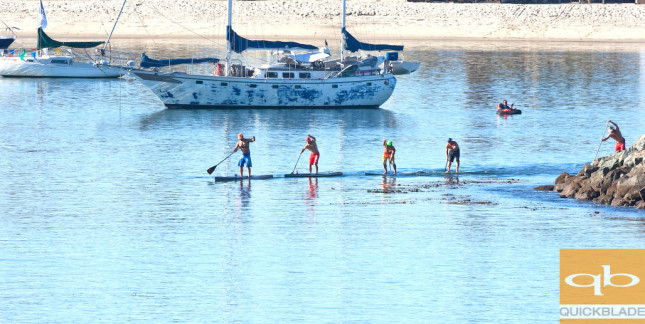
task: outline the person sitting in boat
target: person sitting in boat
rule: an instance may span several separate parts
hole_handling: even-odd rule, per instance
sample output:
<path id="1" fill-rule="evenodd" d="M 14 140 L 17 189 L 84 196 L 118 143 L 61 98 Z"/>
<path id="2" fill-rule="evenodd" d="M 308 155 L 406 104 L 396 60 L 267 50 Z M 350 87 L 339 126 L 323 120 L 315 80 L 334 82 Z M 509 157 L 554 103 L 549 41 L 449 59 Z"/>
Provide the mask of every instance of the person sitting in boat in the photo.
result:
<path id="1" fill-rule="evenodd" d="M 612 123 L 615 127 L 609 126 L 610 131 L 608 136 L 602 139 L 602 141 L 606 141 L 610 138 L 616 140 L 615 151 L 616 152 L 617 152 L 625 150 L 625 143 L 626 143 L 625 139 L 622 135 L 620 130 L 617 124 L 610 120 L 608 120 L 608 123 Z"/>
<path id="2" fill-rule="evenodd" d="M 309 161 L 309 172 L 311 175 L 312 171 L 312 165 L 315 165 L 316 172 L 314 173 L 318 174 L 318 163 L 320 154 L 318 149 L 317 146 L 316 139 L 313 135 L 307 134 L 306 143 L 302 149 L 301 154 L 306 150 L 310 150 L 311 152 L 310 158 Z"/>
<path id="3" fill-rule="evenodd" d="M 389 164 L 393 166 L 394 174 L 396 174 L 395 154 L 396 150 L 392 143 L 392 141 L 387 141 L 387 139 L 384 139 L 383 144 L 385 150 L 383 156 L 383 166 L 385 170 L 384 174 L 387 174 L 388 171 L 387 164 L 389 161 Z"/>
<path id="4" fill-rule="evenodd" d="M 505 98 L 501 103 L 497 105 L 497 110 L 504 110 L 506 109 L 511 110 L 515 110 L 515 108 L 513 108 L 514 103 L 510 106 L 508 106 L 507 101 Z"/>
<path id="5" fill-rule="evenodd" d="M 255 141 L 255 136 L 251 137 L 250 139 L 244 138 L 243 134 L 239 132 L 238 137 L 238 141 L 233 151 L 233 152 L 237 152 L 238 148 L 240 149 L 243 155 L 241 159 L 239 160 L 238 165 L 240 169 L 240 177 L 243 177 L 243 169 L 246 164 L 249 180 L 251 177 L 251 171 L 252 163 L 250 153 L 249 143 Z"/>

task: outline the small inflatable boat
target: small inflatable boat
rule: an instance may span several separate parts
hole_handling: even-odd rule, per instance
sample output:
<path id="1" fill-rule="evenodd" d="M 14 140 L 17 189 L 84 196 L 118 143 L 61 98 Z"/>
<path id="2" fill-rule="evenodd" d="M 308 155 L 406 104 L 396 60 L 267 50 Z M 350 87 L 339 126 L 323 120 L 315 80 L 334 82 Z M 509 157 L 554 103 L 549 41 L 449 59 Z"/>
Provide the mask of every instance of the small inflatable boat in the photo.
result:
<path id="1" fill-rule="evenodd" d="M 522 114 L 522 111 L 519 109 L 498 109 L 497 112 L 498 115 L 509 115 L 518 114 Z"/>

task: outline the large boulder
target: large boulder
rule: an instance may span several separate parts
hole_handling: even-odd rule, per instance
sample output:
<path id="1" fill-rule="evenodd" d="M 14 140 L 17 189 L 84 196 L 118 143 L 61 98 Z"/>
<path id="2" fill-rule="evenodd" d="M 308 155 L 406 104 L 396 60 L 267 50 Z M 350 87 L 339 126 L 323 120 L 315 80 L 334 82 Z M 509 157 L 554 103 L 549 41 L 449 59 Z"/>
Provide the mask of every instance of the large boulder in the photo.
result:
<path id="1" fill-rule="evenodd" d="M 591 200 L 599 196 L 601 194 L 593 188 L 587 183 L 587 184 L 583 186 L 578 190 L 574 196 L 574 198 L 581 200 Z"/>
<path id="2" fill-rule="evenodd" d="M 572 181 L 565 185 L 561 193 L 560 192 L 560 197 L 565 198 L 573 198 L 577 192 L 582 186 L 579 182 L 575 181 Z"/>
<path id="3" fill-rule="evenodd" d="M 618 180 L 616 187 L 616 191 L 614 194 L 614 198 L 620 198 L 624 200 L 629 200 L 636 199 L 636 197 L 640 197 L 640 192 L 641 188 L 645 187 L 645 173 L 641 173 L 630 176 L 629 174 Z"/>
<path id="4" fill-rule="evenodd" d="M 607 167 L 601 167 L 603 168 L 599 168 L 595 169 L 598 171 L 593 172 L 590 177 L 590 185 L 597 190 L 600 190 L 602 183 L 605 178 L 605 177 L 611 170 Z"/>
<path id="5" fill-rule="evenodd" d="M 638 209 L 645 209 L 645 200 L 642 200 L 638 202 L 634 207 Z"/>
<path id="6" fill-rule="evenodd" d="M 645 174 L 645 165 L 642 164 L 629 169 L 627 175 L 631 177 L 639 174 Z"/>
<path id="7" fill-rule="evenodd" d="M 598 167 L 594 165 L 590 164 L 584 164 L 582 170 L 579 171 L 577 175 L 578 176 L 590 177 L 592 173 L 596 172 L 598 169 Z"/>
<path id="8" fill-rule="evenodd" d="M 605 160 L 598 165 L 598 168 L 601 169 L 608 168 L 609 170 L 613 170 L 621 166 L 620 159 L 616 156 L 611 156 L 611 158 Z"/>
<path id="9" fill-rule="evenodd" d="M 602 181 L 599 190 L 601 192 L 606 192 L 612 184 L 616 182 L 619 179 L 630 171 L 630 169 L 628 168 L 623 167 L 616 169 L 609 172 L 602 179 Z"/>
<path id="10" fill-rule="evenodd" d="M 593 199 L 593 200 L 602 204 L 608 205 L 611 204 L 611 203 L 613 199 L 613 195 L 605 194 L 600 194 L 599 196 Z"/>
<path id="11" fill-rule="evenodd" d="M 623 166 L 630 168 L 638 165 L 642 163 L 644 159 L 645 151 L 640 151 L 642 152 L 635 152 L 627 156 L 623 161 Z"/>
<path id="12" fill-rule="evenodd" d="M 561 192 L 566 184 L 567 184 L 569 178 L 573 177 L 572 176 L 566 172 L 563 172 L 556 178 L 554 186 L 554 191 L 556 191 Z"/>
<path id="13" fill-rule="evenodd" d="M 637 151 L 645 151 L 645 135 L 643 135 L 629 148 L 632 148 Z"/>

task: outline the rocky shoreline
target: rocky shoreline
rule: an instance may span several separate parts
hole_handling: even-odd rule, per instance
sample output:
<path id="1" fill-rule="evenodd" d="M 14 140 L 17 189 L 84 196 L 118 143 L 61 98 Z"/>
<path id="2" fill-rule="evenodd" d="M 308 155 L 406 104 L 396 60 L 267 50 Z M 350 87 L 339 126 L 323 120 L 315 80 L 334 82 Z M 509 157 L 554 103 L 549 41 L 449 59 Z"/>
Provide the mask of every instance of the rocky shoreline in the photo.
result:
<path id="1" fill-rule="evenodd" d="M 645 210 L 645 135 L 643 135 L 630 147 L 626 150 L 612 155 L 594 160 L 592 164 L 585 164 L 582 169 L 574 176 L 564 172 L 557 177 L 554 185 L 541 186 L 534 189 L 538 190 L 552 190 L 560 193 L 561 198 L 575 198 L 581 200 L 589 200 L 612 206 L 629 206 Z"/>

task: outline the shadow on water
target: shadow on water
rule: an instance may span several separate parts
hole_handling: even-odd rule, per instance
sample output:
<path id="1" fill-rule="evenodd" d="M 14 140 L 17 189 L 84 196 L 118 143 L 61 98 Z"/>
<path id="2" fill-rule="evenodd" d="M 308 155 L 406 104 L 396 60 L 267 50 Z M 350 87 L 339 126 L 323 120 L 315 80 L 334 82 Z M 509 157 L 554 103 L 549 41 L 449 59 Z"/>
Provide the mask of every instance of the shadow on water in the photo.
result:
<path id="1" fill-rule="evenodd" d="M 144 130 L 192 127 L 226 128 L 231 129 L 242 129 L 250 125 L 259 126 L 263 125 L 279 129 L 298 129 L 304 127 L 339 127 L 343 129 L 370 128 L 397 128 L 397 122 L 394 114 L 388 110 L 380 109 L 337 109 L 333 110 L 279 109 L 272 109 L 260 110 L 256 109 L 222 110 L 197 109 L 193 110 L 181 109 L 166 109 L 144 116 L 140 121 L 140 129 Z"/>

